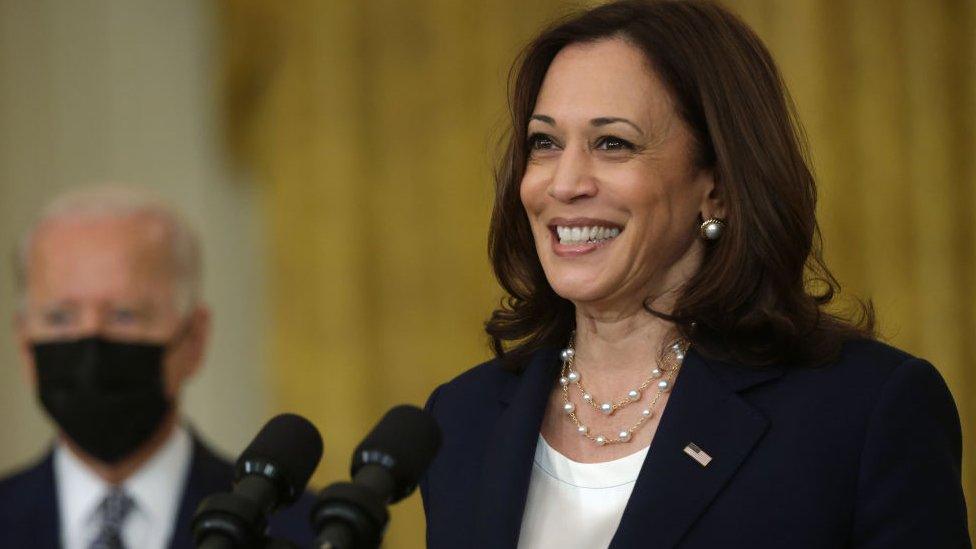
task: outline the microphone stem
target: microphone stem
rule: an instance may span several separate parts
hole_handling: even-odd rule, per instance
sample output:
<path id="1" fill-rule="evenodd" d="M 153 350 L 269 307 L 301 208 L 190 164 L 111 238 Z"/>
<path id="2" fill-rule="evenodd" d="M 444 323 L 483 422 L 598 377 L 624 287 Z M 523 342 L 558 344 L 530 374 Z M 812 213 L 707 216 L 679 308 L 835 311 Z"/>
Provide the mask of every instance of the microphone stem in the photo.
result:
<path id="1" fill-rule="evenodd" d="M 208 536 L 198 545 L 198 549 L 235 549 L 235 543 L 229 538 L 218 533 L 219 534 L 212 534 Z"/>
<path id="2" fill-rule="evenodd" d="M 353 483 L 360 486 L 366 487 L 377 495 L 384 504 L 388 504 L 395 488 L 395 481 L 389 469 L 377 464 L 366 464 L 359 468 L 353 479 Z"/>
<path id="3" fill-rule="evenodd" d="M 354 544 L 355 538 L 351 528 L 347 524 L 340 522 L 334 522 L 327 525 L 322 529 L 317 538 L 316 545 L 316 549 L 356 549 Z"/>
<path id="4" fill-rule="evenodd" d="M 268 478 L 255 474 L 249 474 L 240 479 L 234 488 L 234 493 L 239 494 L 260 505 L 263 516 L 268 517 L 276 508 L 279 500 L 279 496 L 275 484 Z"/>

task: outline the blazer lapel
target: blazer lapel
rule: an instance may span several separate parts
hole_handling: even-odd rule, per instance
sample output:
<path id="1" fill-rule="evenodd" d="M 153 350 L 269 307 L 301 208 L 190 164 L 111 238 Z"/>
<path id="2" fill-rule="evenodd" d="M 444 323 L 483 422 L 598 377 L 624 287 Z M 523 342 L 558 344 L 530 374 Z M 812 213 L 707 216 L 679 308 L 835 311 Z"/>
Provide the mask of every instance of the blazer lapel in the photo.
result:
<path id="1" fill-rule="evenodd" d="M 559 365 L 557 349 L 547 349 L 535 353 L 530 363 L 519 377 L 514 377 L 500 398 L 505 407 L 498 420 L 487 449 L 478 503 L 476 530 L 473 540 L 476 546 L 488 549 L 516 548 L 524 509 L 536 446 L 549 394 L 557 378 Z"/>
<path id="2" fill-rule="evenodd" d="M 673 548 L 734 474 L 767 429 L 769 421 L 735 392 L 781 375 L 781 371 L 773 368 L 754 369 L 707 362 L 692 349 L 687 355 L 611 545 L 611 549 L 645 546 L 653 539 L 655 548 Z M 712 458 L 705 467 L 684 451 L 688 444 L 695 444 Z M 653 538 L 648 531 L 648 520 L 654 521 Z"/>

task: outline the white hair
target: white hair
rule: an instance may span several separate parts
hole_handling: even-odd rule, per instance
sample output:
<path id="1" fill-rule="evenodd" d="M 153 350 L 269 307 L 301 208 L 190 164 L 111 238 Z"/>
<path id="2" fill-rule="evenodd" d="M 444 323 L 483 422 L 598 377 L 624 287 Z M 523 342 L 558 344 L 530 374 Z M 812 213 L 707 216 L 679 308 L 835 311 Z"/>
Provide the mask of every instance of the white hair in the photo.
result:
<path id="1" fill-rule="evenodd" d="M 21 309 L 24 305 L 28 281 L 30 252 L 37 232 L 45 223 L 61 219 L 115 219 L 144 214 L 163 223 L 168 233 L 169 255 L 175 278 L 178 308 L 184 313 L 192 311 L 200 302 L 202 270 L 199 238 L 193 229 L 173 207 L 156 195 L 144 189 L 124 186 L 99 186 L 68 191 L 57 196 L 44 207 L 20 238 L 14 254 L 14 266 L 16 286 Z"/>

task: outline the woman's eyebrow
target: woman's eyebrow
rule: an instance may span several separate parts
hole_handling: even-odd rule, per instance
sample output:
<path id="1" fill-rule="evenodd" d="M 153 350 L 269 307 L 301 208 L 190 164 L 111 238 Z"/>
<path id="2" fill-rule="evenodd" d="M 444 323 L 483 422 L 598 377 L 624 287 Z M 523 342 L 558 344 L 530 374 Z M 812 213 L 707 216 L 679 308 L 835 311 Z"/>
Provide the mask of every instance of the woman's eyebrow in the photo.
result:
<path id="1" fill-rule="evenodd" d="M 537 120 L 552 126 L 557 126 L 555 121 L 552 117 L 545 115 L 535 114 L 530 117 L 530 120 Z"/>
<path id="2" fill-rule="evenodd" d="M 614 123 L 624 123 L 632 127 L 643 136 L 644 132 L 637 124 L 625 118 L 617 117 L 599 117 L 591 120 L 590 123 L 595 127 L 603 126 Z"/>
<path id="3" fill-rule="evenodd" d="M 635 123 L 623 117 L 599 117 L 590 120 L 590 124 L 595 127 L 599 127 L 615 123 L 624 123 L 634 128 L 640 135 L 644 136 L 645 134 L 643 130 Z M 556 127 L 557 125 L 554 119 L 550 116 L 539 114 L 535 114 L 530 117 L 530 120 L 536 120 L 551 126 Z"/>

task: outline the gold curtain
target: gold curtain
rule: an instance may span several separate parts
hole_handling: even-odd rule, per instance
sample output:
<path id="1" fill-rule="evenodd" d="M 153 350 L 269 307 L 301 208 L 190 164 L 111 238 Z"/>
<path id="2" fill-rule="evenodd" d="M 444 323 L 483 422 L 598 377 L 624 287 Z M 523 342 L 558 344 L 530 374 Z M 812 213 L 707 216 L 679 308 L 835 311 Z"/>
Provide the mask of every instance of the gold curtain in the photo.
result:
<path id="1" fill-rule="evenodd" d="M 311 0 L 225 0 L 218 4 L 224 35 L 224 89 L 227 141 L 234 157 L 250 168 L 263 191 L 268 230 L 271 318 L 266 326 L 272 343 L 267 373 L 278 408 L 305 414 L 320 426 L 326 441 L 326 455 L 314 481 L 319 485 L 347 476 L 352 447 L 386 408 L 403 401 L 421 404 L 434 386 L 489 356 L 481 325 L 499 297 L 486 257 L 486 232 L 491 196 L 490 159 L 505 122 L 505 84 L 509 64 L 525 41 L 545 22 L 575 7 L 563 1 Z M 964 421 L 966 482 L 973 530 L 976 400 L 973 340 L 976 333 L 976 242 L 971 236 L 976 206 L 976 0 L 738 0 L 729 3 L 763 36 L 780 64 L 807 129 L 820 182 L 820 214 L 829 262 L 849 293 L 874 298 L 887 341 L 933 361 L 949 381 Z M 423 547 L 423 520 L 418 495 L 395 507 L 386 546 L 391 549 Z"/>

